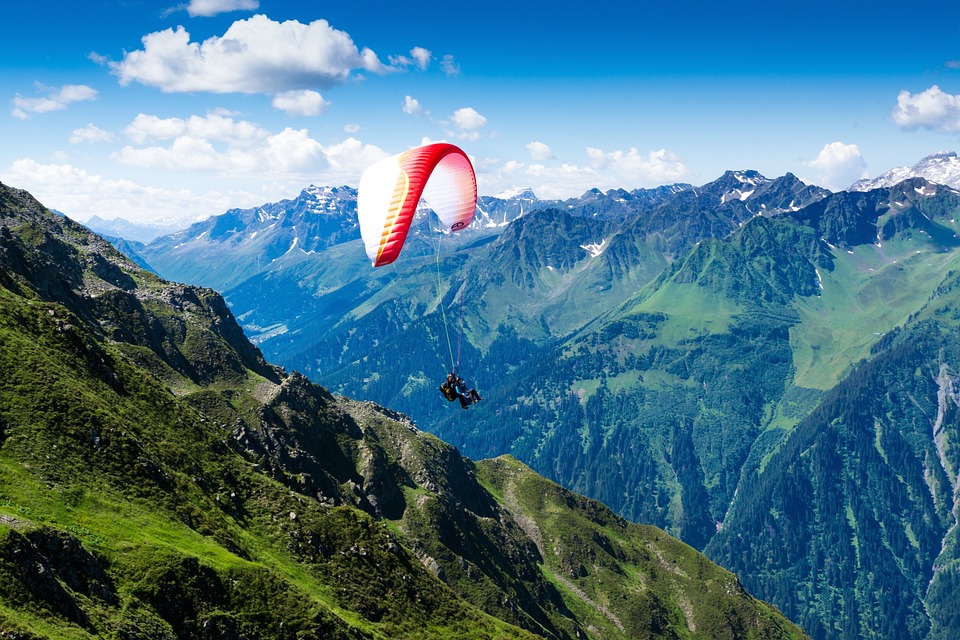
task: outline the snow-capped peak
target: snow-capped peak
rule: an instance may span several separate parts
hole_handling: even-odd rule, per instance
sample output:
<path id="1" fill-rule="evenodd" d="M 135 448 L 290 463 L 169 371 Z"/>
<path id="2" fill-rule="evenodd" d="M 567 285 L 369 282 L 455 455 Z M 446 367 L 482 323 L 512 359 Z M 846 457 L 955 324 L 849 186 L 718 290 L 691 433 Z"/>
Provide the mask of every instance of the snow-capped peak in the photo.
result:
<path id="1" fill-rule="evenodd" d="M 516 187 L 514 188 L 508 189 L 492 196 L 493 197 L 501 200 L 520 199 L 537 199 L 531 187 Z"/>
<path id="2" fill-rule="evenodd" d="M 941 151 L 925 157 L 911 167 L 902 166 L 894 168 L 873 179 L 863 179 L 856 182 L 846 190 L 851 191 L 868 191 L 873 189 L 893 186 L 907 179 L 920 176 L 930 182 L 944 185 L 960 189 L 960 159 L 954 151 Z"/>

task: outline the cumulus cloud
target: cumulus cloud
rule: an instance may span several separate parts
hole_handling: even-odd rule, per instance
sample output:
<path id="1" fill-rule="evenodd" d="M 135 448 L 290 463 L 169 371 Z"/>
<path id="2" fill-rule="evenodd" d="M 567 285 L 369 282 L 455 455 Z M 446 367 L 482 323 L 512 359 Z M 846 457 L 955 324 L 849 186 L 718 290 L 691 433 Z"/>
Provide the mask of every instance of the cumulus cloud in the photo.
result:
<path id="1" fill-rule="evenodd" d="M 275 134 L 257 128 L 259 139 L 242 145 L 239 141 L 227 145 L 215 140 L 186 136 L 187 131 L 198 132 L 204 125 L 181 120 L 184 135 L 167 140 L 168 144 L 136 148 L 128 145 L 113 158 L 127 164 L 151 169 L 151 176 L 163 176 L 162 169 L 177 172 L 216 171 L 228 174 L 240 187 L 206 191 L 186 188 L 172 189 L 138 183 L 130 180 L 104 177 L 68 163 L 44 164 L 29 158 L 17 159 L 5 170 L 0 167 L 0 181 L 28 190 L 47 206 L 60 210 L 78 220 L 85 220 L 94 215 L 109 218 L 121 217 L 139 222 L 180 220 L 190 222 L 237 207 L 245 208 L 291 196 L 306 184 L 357 184 L 364 168 L 389 155 L 380 148 L 349 137 L 341 142 L 323 146 L 305 131 L 288 128 Z M 232 135 L 223 130 L 222 137 L 227 140 Z M 176 184 L 183 184 L 185 180 L 175 179 Z"/>
<path id="2" fill-rule="evenodd" d="M 430 51 L 421 47 L 414 47 L 411 51 L 412 56 L 421 70 L 425 70 L 429 65 L 432 55 Z"/>
<path id="3" fill-rule="evenodd" d="M 332 181 L 355 185 L 364 167 L 387 154 L 376 146 L 363 144 L 351 137 L 342 142 L 325 146 L 310 136 L 306 129 L 287 128 L 275 133 L 253 123 L 217 113 L 187 118 L 160 118 L 154 115 L 140 114 L 122 131 L 131 143 L 111 155 L 111 159 L 125 165 L 148 169 L 174 171 L 206 171 L 258 179 L 267 176 L 287 180 L 297 179 L 315 181 L 325 175 Z"/>
<path id="4" fill-rule="evenodd" d="M 276 22 L 263 15 L 256 16 L 234 22 L 221 37 L 209 37 L 202 42 L 191 42 L 190 35 L 182 26 L 148 34 L 142 38 L 143 49 L 125 53 L 123 61 L 109 63 L 122 85 L 138 82 L 168 92 L 258 93 L 271 95 L 287 91 L 330 87 L 345 82 L 356 69 L 382 74 L 396 69 L 385 66 L 370 48 L 358 49 L 349 35 L 332 27 L 325 19 L 305 24 L 295 21 Z"/>
<path id="5" fill-rule="evenodd" d="M 458 76 L 461 71 L 459 64 L 455 62 L 454 57 L 448 54 L 443 56 L 440 63 L 441 68 L 447 76 Z"/>
<path id="6" fill-rule="evenodd" d="M 814 171 L 816 175 L 805 180 L 835 191 L 842 190 L 858 180 L 867 176 L 866 169 L 866 164 L 857 145 L 837 141 L 825 145 L 814 160 L 804 162 L 804 166 Z"/>
<path id="7" fill-rule="evenodd" d="M 892 115 L 893 121 L 899 126 L 905 129 L 925 128 L 942 132 L 953 132 L 960 131 L 960 97 L 943 92 L 936 84 L 930 88 L 917 94 L 912 94 L 908 91 L 904 90 L 898 94 L 897 105 L 894 109 Z"/>
<path id="8" fill-rule="evenodd" d="M 402 107 L 403 112 L 410 115 L 419 116 L 426 116 L 428 114 L 423 108 L 419 101 L 411 96 L 406 95 Z"/>
<path id="9" fill-rule="evenodd" d="M 527 144 L 526 148 L 532 159 L 539 162 L 542 162 L 553 158 L 553 154 L 549 146 L 539 141 L 534 141 Z"/>
<path id="10" fill-rule="evenodd" d="M 323 111 L 330 103 L 324 100 L 320 93 L 310 90 L 293 90 L 280 93 L 274 96 L 272 104 L 276 109 L 284 111 L 293 116 L 313 116 L 320 115 Z"/>
<path id="11" fill-rule="evenodd" d="M 113 134 L 98 127 L 90 122 L 86 127 L 74 129 L 68 141 L 72 144 L 77 144 L 85 142 L 97 143 L 100 142 L 108 142 L 113 140 Z"/>
<path id="12" fill-rule="evenodd" d="M 14 109 L 10 112 L 13 116 L 26 121 L 32 114 L 44 113 L 66 109 L 70 105 L 77 102 L 97 99 L 98 91 L 86 85 L 65 85 L 59 88 L 46 86 L 37 83 L 37 87 L 44 96 L 33 98 L 27 98 L 18 93 L 13 99 Z"/>
<path id="13" fill-rule="evenodd" d="M 163 119 L 141 114 L 124 131 L 132 141 L 139 143 L 169 141 L 168 143 L 139 147 L 127 145 L 110 157 L 126 165 L 152 169 L 177 170 L 204 170 L 234 173 L 306 172 L 323 170 L 326 166 L 322 145 L 308 135 L 308 131 L 289 128 L 275 134 L 251 123 L 213 114 L 205 117 L 194 116 L 186 120 L 175 118 Z"/>
<path id="14" fill-rule="evenodd" d="M 160 118 L 154 115 L 138 114 L 122 133 L 134 143 L 141 144 L 151 141 L 168 140 L 185 136 L 209 139 L 236 144 L 254 143 L 269 137 L 269 132 L 257 125 L 248 121 L 234 119 L 228 112 L 216 112 L 203 116 L 192 116 L 188 119 L 172 118 Z"/>
<path id="15" fill-rule="evenodd" d="M 466 140 L 475 140 L 479 138 L 479 130 L 486 125 L 487 119 L 473 108 L 469 107 L 465 107 L 456 110 L 450 117 L 450 121 L 458 131 L 447 133 Z"/>
<path id="16" fill-rule="evenodd" d="M 422 47 L 414 47 L 410 52 L 410 57 L 404 56 L 392 56 L 389 58 L 391 65 L 398 68 L 402 68 L 411 66 L 415 66 L 422 70 L 426 70 L 432 57 L 432 53 L 428 50 Z"/>
<path id="17" fill-rule="evenodd" d="M 329 168 L 327 173 L 331 176 L 337 176 L 337 182 L 357 184 L 363 171 L 372 164 L 386 157 L 387 153 L 375 145 L 365 144 L 354 138 L 350 137 L 340 143 L 329 145 L 323 148 Z"/>
<path id="18" fill-rule="evenodd" d="M 252 11 L 259 8 L 259 0 L 191 0 L 186 7 L 188 14 L 193 17 L 210 17 L 221 13 L 240 10 Z"/>

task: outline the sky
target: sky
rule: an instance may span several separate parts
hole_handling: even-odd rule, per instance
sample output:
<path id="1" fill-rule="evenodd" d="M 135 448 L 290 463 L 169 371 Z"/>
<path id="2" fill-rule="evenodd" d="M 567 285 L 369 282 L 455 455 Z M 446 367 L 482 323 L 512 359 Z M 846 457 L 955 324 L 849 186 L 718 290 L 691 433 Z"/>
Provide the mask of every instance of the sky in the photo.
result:
<path id="1" fill-rule="evenodd" d="M 481 196 L 530 187 L 541 198 L 573 198 L 592 188 L 631 190 L 675 183 L 706 184 L 729 170 L 754 169 L 772 179 L 791 172 L 805 182 L 836 190 L 936 152 L 960 148 L 960 3 L 924 0 L 895 5 L 837 0 L 796 3 L 659 1 L 583 2 L 320 0 L 4 0 L 0 35 L 0 183 L 28 190 L 45 205 L 82 222 L 95 215 L 153 224 L 185 224 L 211 215 L 295 197 L 307 186 L 357 186 L 363 170 L 378 159 L 430 141 L 449 141 L 463 148 L 474 162 Z"/>

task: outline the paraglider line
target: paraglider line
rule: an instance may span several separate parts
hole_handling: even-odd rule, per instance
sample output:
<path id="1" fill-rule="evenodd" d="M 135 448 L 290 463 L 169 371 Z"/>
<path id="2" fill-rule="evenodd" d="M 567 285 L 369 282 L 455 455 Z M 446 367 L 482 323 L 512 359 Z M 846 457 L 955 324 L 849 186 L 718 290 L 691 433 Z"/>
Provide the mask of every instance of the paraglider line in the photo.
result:
<path id="1" fill-rule="evenodd" d="M 438 306 L 440 307 L 449 353 L 450 351 L 451 368 L 452 372 L 456 374 L 459 370 L 459 358 L 454 359 L 452 344 L 450 338 L 448 324 L 442 294 L 442 285 L 440 265 L 440 239 L 438 236 L 436 256 L 437 280 Z"/>

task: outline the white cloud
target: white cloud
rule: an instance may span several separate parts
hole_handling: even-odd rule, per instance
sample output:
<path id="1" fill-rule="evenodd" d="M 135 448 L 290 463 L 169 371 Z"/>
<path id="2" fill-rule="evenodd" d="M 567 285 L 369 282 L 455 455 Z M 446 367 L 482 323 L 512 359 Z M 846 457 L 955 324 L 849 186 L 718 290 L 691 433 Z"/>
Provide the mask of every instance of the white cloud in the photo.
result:
<path id="1" fill-rule="evenodd" d="M 429 65 L 432 55 L 430 51 L 422 47 L 414 47 L 411 51 L 411 55 L 417 63 L 418 67 L 422 70 L 426 70 Z"/>
<path id="2" fill-rule="evenodd" d="M 531 187 L 539 197 L 562 199 L 578 196 L 592 188 L 601 189 L 651 187 L 683 181 L 691 176 L 688 169 L 676 155 L 663 149 L 642 155 L 634 147 L 627 151 L 618 150 L 609 152 L 590 147 L 586 151 L 588 163 L 584 165 L 569 163 L 552 166 L 541 160 L 529 165 L 515 160 L 494 163 L 483 160 L 473 163 L 478 170 L 478 183 L 483 193 L 496 193 L 519 187 Z"/>
<path id="3" fill-rule="evenodd" d="M 351 137 L 340 143 L 329 145 L 323 150 L 329 166 L 328 175 L 339 184 L 358 184 L 359 177 L 368 166 L 388 156 L 386 152 L 373 145 L 365 144 Z"/>
<path id="4" fill-rule="evenodd" d="M 411 96 L 406 95 L 402 107 L 403 112 L 415 116 L 424 116 L 429 114 L 422 108 L 422 106 L 419 101 Z"/>
<path id="5" fill-rule="evenodd" d="M 29 158 L 17 159 L 5 170 L 0 169 L 0 181 L 29 191 L 45 205 L 63 212 L 78 220 L 85 220 L 95 214 L 107 219 L 119 217 L 134 221 L 171 221 L 190 222 L 237 207 L 245 208 L 290 197 L 308 184 L 356 185 L 364 168 L 389 155 L 378 147 L 351 138 L 323 147 L 305 131 L 288 128 L 249 147 L 229 146 L 224 149 L 208 140 L 186 136 L 177 137 L 167 147 L 125 148 L 115 156 L 120 161 L 151 169 L 151 175 L 163 180 L 163 170 L 178 172 L 221 171 L 229 175 L 240 187 L 206 191 L 164 188 L 95 174 L 69 163 L 43 164 Z M 185 184 L 185 179 L 175 177 L 174 184 Z"/>
<path id="6" fill-rule="evenodd" d="M 325 146 L 310 136 L 306 129 L 286 128 L 276 134 L 253 123 L 214 113 L 185 119 L 159 117 L 140 113 L 124 130 L 124 134 L 132 142 L 113 154 L 110 158 L 124 165 L 155 170 L 178 171 L 206 171 L 219 174 L 252 179 L 296 180 L 315 182 L 326 176 L 343 184 L 356 184 L 364 168 L 387 154 L 374 145 L 365 145 L 351 137 L 342 142 Z"/>
<path id="7" fill-rule="evenodd" d="M 197 193 L 188 189 L 173 190 L 139 184 L 130 180 L 105 178 L 69 164 L 41 164 L 29 158 L 22 158 L 13 162 L 0 178 L 4 182 L 27 190 L 46 206 L 61 211 L 78 220 L 85 220 L 94 215 L 109 219 L 119 217 L 140 222 L 177 220 L 187 223 L 211 215 L 221 213 L 232 207 L 254 206 L 263 202 L 262 197 L 243 191 Z"/>
<path id="8" fill-rule="evenodd" d="M 113 134 L 98 127 L 91 123 L 85 127 L 74 129 L 68 141 L 72 144 L 77 144 L 85 142 L 90 142 L 94 143 L 101 142 L 108 142 L 113 140 Z"/>
<path id="9" fill-rule="evenodd" d="M 35 113 L 44 113 L 66 109 L 71 104 L 82 101 L 95 100 L 99 94 L 96 90 L 86 85 L 65 85 L 59 88 L 53 87 L 47 87 L 37 82 L 37 87 L 45 96 L 34 98 L 26 98 L 18 93 L 12 100 L 14 107 L 10 114 L 24 121 Z"/>
<path id="10" fill-rule="evenodd" d="M 304 173 L 323 171 L 326 167 L 323 146 L 311 137 L 306 130 L 287 128 L 280 132 L 255 141 L 238 141 L 225 145 L 214 144 L 215 139 L 199 137 L 188 134 L 179 136 L 166 146 L 134 147 L 127 145 L 110 157 L 125 165 L 151 169 L 176 170 L 202 170 L 233 174 Z"/>
<path id="11" fill-rule="evenodd" d="M 447 76 L 458 76 L 461 71 L 459 64 L 455 62 L 454 57 L 448 54 L 443 56 L 440 64 L 441 68 Z"/>
<path id="12" fill-rule="evenodd" d="M 465 107 L 456 110 L 451 116 L 450 120 L 459 132 L 447 132 L 451 135 L 467 140 L 474 140 L 478 139 L 480 134 L 478 130 L 486 125 L 487 119 L 471 107 Z"/>
<path id="13" fill-rule="evenodd" d="M 309 90 L 292 90 L 275 95 L 272 103 L 275 108 L 286 112 L 290 115 L 297 116 L 313 116 L 320 115 L 323 111 L 330 103 L 324 100 L 321 94 L 315 91 Z"/>
<path id="14" fill-rule="evenodd" d="M 154 140 L 168 140 L 183 136 L 212 139 L 218 141 L 237 143 L 247 143 L 260 141 L 268 137 L 270 132 L 249 121 L 236 120 L 227 112 L 215 112 L 204 116 L 192 116 L 186 120 L 178 118 L 160 118 L 154 115 L 138 114 L 124 130 L 124 135 L 138 145 Z"/>
<path id="15" fill-rule="evenodd" d="M 548 160 L 553 159 L 553 154 L 549 146 L 539 141 L 534 141 L 527 144 L 526 148 L 532 159 L 536 161 L 541 162 Z"/>
<path id="16" fill-rule="evenodd" d="M 343 129 L 345 133 L 353 134 L 359 132 L 361 128 L 360 124 L 354 123 L 349 123 L 344 125 Z"/>
<path id="17" fill-rule="evenodd" d="M 432 58 L 432 53 L 428 50 L 422 47 L 414 47 L 410 52 L 410 57 L 404 56 L 390 56 L 389 60 L 391 64 L 398 69 L 413 66 L 423 70 L 427 69 Z"/>
<path id="18" fill-rule="evenodd" d="M 953 132 L 960 131 L 960 97 L 943 92 L 936 84 L 919 94 L 912 94 L 908 91 L 904 90 L 898 94 L 897 104 L 892 113 L 892 117 L 896 125 L 906 129 L 926 128 L 942 132 Z"/>
<path id="19" fill-rule="evenodd" d="M 191 42 L 189 33 L 182 27 L 152 33 L 142 37 L 143 49 L 126 53 L 122 61 L 109 64 L 123 86 L 135 81 L 168 92 L 260 93 L 273 94 L 299 89 L 328 88 L 346 81 L 355 69 L 384 74 L 395 69 L 382 64 L 374 52 L 367 48 L 359 50 L 349 35 L 332 27 L 323 19 L 306 24 L 295 21 L 276 22 L 262 15 L 234 22 L 222 36 L 209 38 L 202 42 Z"/>
<path id="20" fill-rule="evenodd" d="M 678 156 L 665 149 L 651 151 L 644 157 L 635 147 L 626 152 L 620 150 L 605 152 L 596 148 L 588 147 L 586 151 L 593 167 L 599 170 L 609 170 L 624 179 L 625 184 L 663 185 L 678 182 L 688 175 L 688 170 Z"/>
<path id="21" fill-rule="evenodd" d="M 817 174 L 804 180 L 835 191 L 842 190 L 858 180 L 867 176 L 866 170 L 866 164 L 857 145 L 837 141 L 825 145 L 814 160 L 804 162 L 804 166 L 809 167 Z"/>
<path id="22" fill-rule="evenodd" d="M 193 17 L 209 17 L 221 13 L 239 10 L 244 10 L 251 11 L 259 8 L 259 0 L 191 0 L 186 9 L 189 15 Z"/>

